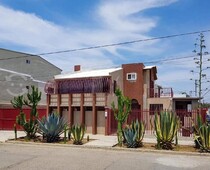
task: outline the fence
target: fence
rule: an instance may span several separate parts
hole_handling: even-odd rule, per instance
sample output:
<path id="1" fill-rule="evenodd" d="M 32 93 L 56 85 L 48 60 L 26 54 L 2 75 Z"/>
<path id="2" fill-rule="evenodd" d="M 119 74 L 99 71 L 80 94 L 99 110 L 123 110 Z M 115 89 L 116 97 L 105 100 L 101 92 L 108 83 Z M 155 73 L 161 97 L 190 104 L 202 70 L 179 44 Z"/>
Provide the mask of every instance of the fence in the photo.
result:
<path id="1" fill-rule="evenodd" d="M 13 130 L 14 126 L 14 123 L 16 123 L 16 116 L 19 115 L 19 111 L 18 109 L 8 108 L 1 108 L 0 111 L 0 130 Z M 41 117 L 45 115 L 46 115 L 46 109 L 42 108 L 43 109 L 38 109 L 39 117 Z M 23 110 L 26 115 L 26 119 L 29 119 L 30 115 L 30 112 L 31 110 L 27 108 L 25 109 L 23 109 Z M 21 130 L 21 127 L 17 125 L 17 129 L 20 130 Z"/>
<path id="2" fill-rule="evenodd" d="M 193 136 L 192 131 L 192 127 L 193 123 L 196 123 L 198 114 L 199 114 L 199 110 L 193 110 L 190 112 L 189 112 L 185 110 L 178 110 L 175 112 L 178 117 L 179 117 L 180 121 L 180 128 L 178 134 L 178 136 L 192 137 Z M 146 126 L 146 130 L 145 133 L 148 134 L 152 135 L 154 132 L 154 123 L 155 111 L 145 110 L 133 110 L 129 115 L 126 123 L 124 124 L 130 124 L 132 121 L 137 119 L 142 121 L 145 122 Z M 111 113 L 110 123 L 109 134 L 116 134 L 117 127 L 117 123 L 114 117 L 113 113 Z M 202 119 L 205 120 L 206 113 L 204 109 L 201 113 Z"/>

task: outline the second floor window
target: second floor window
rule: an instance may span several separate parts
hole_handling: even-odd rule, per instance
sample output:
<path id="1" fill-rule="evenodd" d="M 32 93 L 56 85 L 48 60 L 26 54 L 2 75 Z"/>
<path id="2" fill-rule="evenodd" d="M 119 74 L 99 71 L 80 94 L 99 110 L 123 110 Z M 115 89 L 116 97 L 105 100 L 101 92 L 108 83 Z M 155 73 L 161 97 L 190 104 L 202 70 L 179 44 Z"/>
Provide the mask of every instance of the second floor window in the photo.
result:
<path id="1" fill-rule="evenodd" d="M 30 64 L 30 60 L 26 59 L 26 64 Z"/>
<path id="2" fill-rule="evenodd" d="M 127 80 L 132 80 L 130 81 L 135 80 L 137 79 L 137 73 L 127 73 Z"/>

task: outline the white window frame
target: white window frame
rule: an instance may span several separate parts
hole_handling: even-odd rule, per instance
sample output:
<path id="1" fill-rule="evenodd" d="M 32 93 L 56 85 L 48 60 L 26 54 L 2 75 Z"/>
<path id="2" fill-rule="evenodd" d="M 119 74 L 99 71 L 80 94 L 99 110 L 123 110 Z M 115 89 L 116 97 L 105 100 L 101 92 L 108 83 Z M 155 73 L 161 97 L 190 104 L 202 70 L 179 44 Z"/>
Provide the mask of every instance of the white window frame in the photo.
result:
<path id="1" fill-rule="evenodd" d="M 126 78 L 128 81 L 133 81 L 137 80 L 137 73 L 131 72 L 133 73 L 127 73 Z M 129 79 L 129 77 L 130 77 L 130 78 Z"/>

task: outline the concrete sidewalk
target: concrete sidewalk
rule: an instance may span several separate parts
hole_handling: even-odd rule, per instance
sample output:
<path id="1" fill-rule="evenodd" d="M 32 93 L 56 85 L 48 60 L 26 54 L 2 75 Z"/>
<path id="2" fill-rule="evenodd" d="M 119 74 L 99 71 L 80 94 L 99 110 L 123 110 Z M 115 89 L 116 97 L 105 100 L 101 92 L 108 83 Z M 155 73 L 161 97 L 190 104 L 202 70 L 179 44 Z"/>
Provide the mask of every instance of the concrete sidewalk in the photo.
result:
<path id="1" fill-rule="evenodd" d="M 0 142 L 4 142 L 9 139 L 14 139 L 15 137 L 14 131 L 12 131 L 0 130 Z M 17 131 L 17 137 L 21 137 L 26 136 L 25 132 L 23 131 Z"/>
<path id="2" fill-rule="evenodd" d="M 89 135 L 89 139 L 95 139 L 85 144 L 86 146 L 101 147 L 111 147 L 116 144 L 117 144 L 117 136 L 106 136 L 97 134 L 97 135 L 90 134 L 86 134 L 85 137 L 86 139 L 87 135 Z M 4 142 L 9 139 L 14 139 L 14 131 L 4 131 L 0 130 L 0 142 Z M 194 142 L 192 137 L 179 137 L 178 142 L 181 145 L 194 145 Z M 156 139 L 154 135 L 145 135 L 143 141 L 143 142 L 148 143 L 156 143 Z M 21 137 L 26 136 L 24 132 L 22 131 L 17 131 L 17 137 Z"/>

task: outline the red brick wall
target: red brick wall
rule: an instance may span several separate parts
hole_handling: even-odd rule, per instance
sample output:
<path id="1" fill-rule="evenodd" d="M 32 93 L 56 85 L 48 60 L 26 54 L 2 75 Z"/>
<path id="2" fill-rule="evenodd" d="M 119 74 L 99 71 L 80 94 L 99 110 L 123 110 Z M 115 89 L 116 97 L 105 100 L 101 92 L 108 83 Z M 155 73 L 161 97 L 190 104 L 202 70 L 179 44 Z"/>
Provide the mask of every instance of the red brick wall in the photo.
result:
<path id="1" fill-rule="evenodd" d="M 124 95 L 130 98 L 131 99 L 136 99 L 138 101 L 142 109 L 143 103 L 143 86 L 144 82 L 143 77 L 143 69 L 144 65 L 141 63 L 137 63 L 133 64 L 124 64 L 122 65 L 123 71 L 123 85 L 124 89 L 123 91 Z M 128 81 L 127 78 L 127 73 L 137 73 L 137 80 L 133 81 Z"/>

